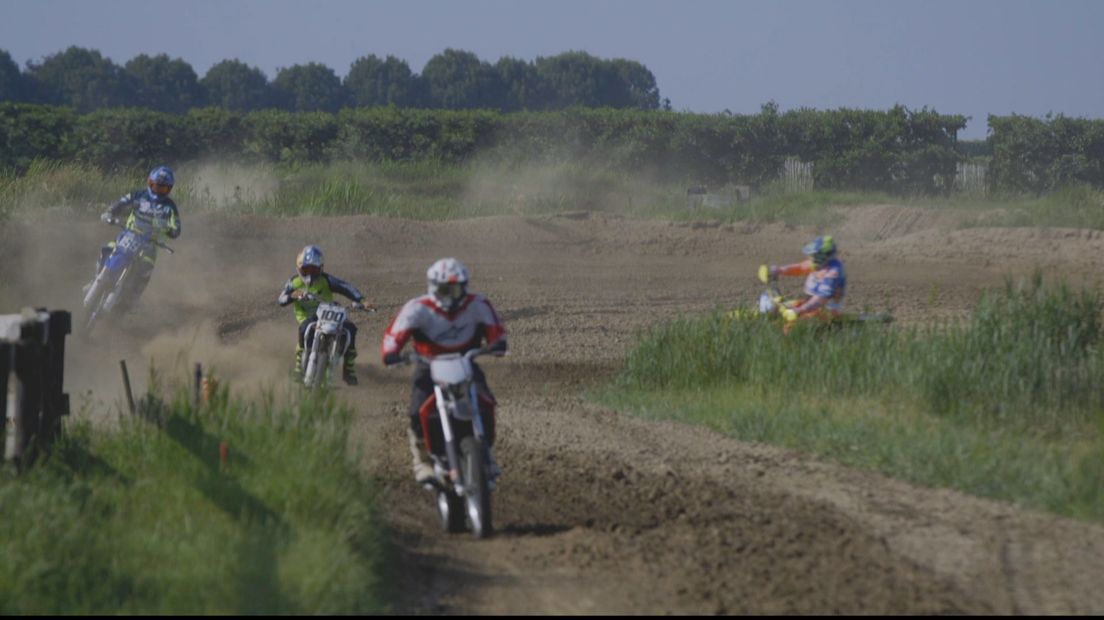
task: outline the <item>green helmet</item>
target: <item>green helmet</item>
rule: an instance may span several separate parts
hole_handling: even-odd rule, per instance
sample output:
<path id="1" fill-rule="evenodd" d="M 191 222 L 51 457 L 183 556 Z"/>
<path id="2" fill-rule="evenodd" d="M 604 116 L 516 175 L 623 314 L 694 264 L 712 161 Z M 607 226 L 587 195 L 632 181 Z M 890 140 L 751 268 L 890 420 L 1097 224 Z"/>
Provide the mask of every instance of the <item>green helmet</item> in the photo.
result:
<path id="1" fill-rule="evenodd" d="M 804 246 L 802 252 L 812 259 L 814 266 L 821 267 L 837 254 L 838 247 L 832 236 L 820 236 Z"/>

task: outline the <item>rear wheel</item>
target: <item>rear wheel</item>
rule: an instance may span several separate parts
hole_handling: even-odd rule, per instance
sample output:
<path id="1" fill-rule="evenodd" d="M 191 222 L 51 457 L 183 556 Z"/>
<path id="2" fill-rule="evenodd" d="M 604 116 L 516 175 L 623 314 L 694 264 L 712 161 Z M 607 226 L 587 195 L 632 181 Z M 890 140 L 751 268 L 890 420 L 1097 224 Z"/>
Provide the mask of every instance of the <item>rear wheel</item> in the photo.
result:
<path id="1" fill-rule="evenodd" d="M 474 538 L 486 538 L 492 533 L 493 529 L 490 492 L 487 482 L 483 448 L 479 441 L 472 435 L 460 440 L 460 458 L 465 491 L 466 516 Z"/>
<path id="2" fill-rule="evenodd" d="M 336 367 L 343 363 L 339 338 L 332 338 L 329 350 L 329 363 L 326 374 L 327 383 L 331 385 L 335 383 L 334 375 L 336 371 Z"/>

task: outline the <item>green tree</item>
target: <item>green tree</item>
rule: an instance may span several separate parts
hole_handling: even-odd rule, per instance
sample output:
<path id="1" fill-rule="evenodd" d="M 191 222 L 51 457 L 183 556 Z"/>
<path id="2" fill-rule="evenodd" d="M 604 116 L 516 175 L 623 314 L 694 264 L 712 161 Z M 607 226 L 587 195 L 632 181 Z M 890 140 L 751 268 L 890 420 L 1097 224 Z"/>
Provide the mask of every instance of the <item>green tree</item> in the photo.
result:
<path id="1" fill-rule="evenodd" d="M 618 78 L 619 88 L 614 91 L 623 98 L 610 107 L 628 107 L 647 110 L 660 109 L 660 98 L 656 80 L 652 72 L 639 62 L 623 59 L 616 59 L 611 62 L 612 67 Z"/>
<path id="2" fill-rule="evenodd" d="M 271 91 L 266 76 L 260 69 L 249 66 L 237 59 L 221 61 L 211 67 L 200 81 L 200 85 L 206 93 L 207 102 L 211 105 L 239 112 L 248 112 L 273 106 Z"/>
<path id="3" fill-rule="evenodd" d="M 41 64 L 28 64 L 28 75 L 34 82 L 40 97 L 44 102 L 71 106 L 83 113 L 106 107 L 126 105 L 129 93 L 123 71 L 109 59 L 105 58 L 97 51 L 72 46 L 63 52 L 47 56 Z"/>
<path id="4" fill-rule="evenodd" d="M 546 58 L 538 57 L 535 64 L 540 84 L 540 109 L 561 109 L 573 106 L 598 107 L 608 106 L 611 95 L 611 89 L 616 86 L 616 74 L 608 64 L 585 52 L 573 51 Z"/>
<path id="5" fill-rule="evenodd" d="M 303 112 L 310 111 L 335 112 L 343 106 L 347 100 L 346 93 L 334 71 L 322 64 L 313 62 L 280 69 L 273 81 L 273 90 L 278 106 L 284 109 Z"/>
<path id="6" fill-rule="evenodd" d="M 533 107 L 534 102 L 538 96 L 539 80 L 536 68 L 532 63 L 510 57 L 501 57 L 494 67 L 502 86 L 501 110 L 509 112 L 527 110 Z"/>
<path id="7" fill-rule="evenodd" d="M 64 149 L 75 122 L 75 114 L 68 108 L 35 104 L 0 102 L 0 169 L 11 167 L 18 171 L 25 171 L 35 159 L 61 160 L 66 156 Z"/>
<path id="8" fill-rule="evenodd" d="M 0 101 L 18 102 L 30 100 L 25 84 L 25 80 L 17 65 L 6 50 L 0 49 Z"/>
<path id="9" fill-rule="evenodd" d="M 344 87 L 350 96 L 350 104 L 356 107 L 372 107 L 392 105 L 407 107 L 416 104 L 416 94 L 415 77 L 405 61 L 390 55 L 383 60 L 374 55 L 359 58 L 351 64 L 350 70 L 344 81 Z"/>
<path id="10" fill-rule="evenodd" d="M 180 58 L 172 59 L 166 54 L 160 54 L 152 57 L 144 53 L 128 61 L 124 69 L 134 91 L 134 104 L 164 112 L 182 113 L 194 107 L 201 107 L 204 103 L 204 97 L 195 72 L 189 64 Z"/>
<path id="11" fill-rule="evenodd" d="M 422 76 L 429 106 L 444 109 L 501 108 L 502 94 L 502 84 L 497 73 L 491 65 L 482 61 L 473 53 L 450 48 L 432 57 L 423 69 Z"/>
<path id="12" fill-rule="evenodd" d="M 78 117 L 71 135 L 67 138 L 66 145 L 78 159 L 106 170 L 148 169 L 159 163 L 170 163 L 193 158 L 196 154 L 188 149 L 192 142 L 186 138 L 184 117 L 140 108 L 127 109 L 105 109 Z"/>

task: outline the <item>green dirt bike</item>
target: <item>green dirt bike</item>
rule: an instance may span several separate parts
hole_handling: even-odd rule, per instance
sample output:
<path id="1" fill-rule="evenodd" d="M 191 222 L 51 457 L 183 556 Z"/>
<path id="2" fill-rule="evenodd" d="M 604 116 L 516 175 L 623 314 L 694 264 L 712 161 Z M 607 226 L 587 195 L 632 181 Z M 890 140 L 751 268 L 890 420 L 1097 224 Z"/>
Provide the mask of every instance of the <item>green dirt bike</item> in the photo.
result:
<path id="1" fill-rule="evenodd" d="M 737 308 L 727 313 L 726 317 L 733 320 L 770 320 L 783 321 L 783 310 L 794 307 L 798 301 L 784 296 L 778 287 L 777 279 L 771 276 L 769 267 L 765 264 L 758 267 L 758 278 L 768 288 L 759 295 L 757 306 L 749 308 Z M 836 326 L 860 325 L 870 323 L 891 323 L 894 319 L 890 313 L 849 313 L 845 312 L 825 322 L 828 326 Z"/>

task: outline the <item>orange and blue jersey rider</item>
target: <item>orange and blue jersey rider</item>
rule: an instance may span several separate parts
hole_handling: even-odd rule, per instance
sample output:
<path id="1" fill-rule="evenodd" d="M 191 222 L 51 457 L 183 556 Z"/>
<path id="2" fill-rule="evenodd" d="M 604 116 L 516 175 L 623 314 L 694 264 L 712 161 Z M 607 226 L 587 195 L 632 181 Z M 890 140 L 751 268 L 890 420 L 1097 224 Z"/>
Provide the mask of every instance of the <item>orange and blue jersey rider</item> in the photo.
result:
<path id="1" fill-rule="evenodd" d="M 842 313 L 847 282 L 843 262 L 837 257 L 838 247 L 832 236 L 821 236 L 804 246 L 802 251 L 808 258 L 800 262 L 787 265 L 769 267 L 769 273 L 772 279 L 781 276 L 806 276 L 804 287 L 805 298 L 781 307 L 781 314 L 788 324 L 792 323 L 800 319 L 819 318 L 825 320 L 834 319 Z"/>

